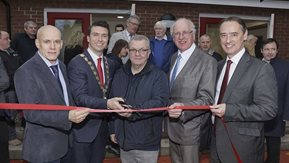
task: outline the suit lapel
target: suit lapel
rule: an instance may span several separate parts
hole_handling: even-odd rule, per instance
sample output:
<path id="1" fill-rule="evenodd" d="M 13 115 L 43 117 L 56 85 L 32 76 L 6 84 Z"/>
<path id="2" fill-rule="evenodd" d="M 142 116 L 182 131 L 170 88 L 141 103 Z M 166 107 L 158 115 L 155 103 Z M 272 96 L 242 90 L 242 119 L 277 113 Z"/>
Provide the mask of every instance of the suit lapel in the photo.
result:
<path id="1" fill-rule="evenodd" d="M 239 62 L 230 80 L 225 92 L 223 99 L 223 101 L 227 101 L 226 100 L 230 95 L 233 89 L 235 88 L 239 81 L 241 81 L 242 78 L 244 73 L 245 73 L 249 65 L 248 64 L 250 60 L 250 58 L 249 54 L 245 53 L 244 53 Z"/>
<path id="2" fill-rule="evenodd" d="M 53 88 L 55 89 L 57 93 L 61 98 L 64 101 L 63 93 L 61 89 L 60 90 L 59 85 L 56 79 L 52 73 L 50 69 L 39 55 L 38 53 L 34 55 L 35 59 L 35 64 L 38 65 L 38 67 L 37 65 L 39 71 L 45 81 L 45 77 L 46 78 L 48 82 L 52 84 Z"/>
<path id="3" fill-rule="evenodd" d="M 197 46 L 191 55 L 186 63 L 182 69 L 179 73 L 175 80 L 175 81 L 180 80 L 180 76 L 184 76 L 187 72 L 187 71 L 191 70 L 191 67 L 196 67 L 192 65 L 197 65 L 199 60 L 198 55 L 199 51 L 198 53 L 199 48 L 198 50 Z M 177 81 L 176 83 L 178 83 Z"/>

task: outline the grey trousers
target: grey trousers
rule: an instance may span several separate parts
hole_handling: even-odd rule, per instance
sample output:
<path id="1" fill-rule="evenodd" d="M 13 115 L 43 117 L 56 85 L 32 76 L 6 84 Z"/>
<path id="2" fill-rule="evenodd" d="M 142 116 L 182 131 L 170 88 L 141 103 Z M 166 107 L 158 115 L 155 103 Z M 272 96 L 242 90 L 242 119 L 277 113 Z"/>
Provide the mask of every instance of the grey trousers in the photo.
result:
<path id="1" fill-rule="evenodd" d="M 177 144 L 171 141 L 170 142 L 170 154 L 172 163 L 199 163 L 199 145 L 183 145 Z"/>
<path id="2" fill-rule="evenodd" d="M 134 150 L 125 151 L 121 149 L 120 148 L 120 153 L 121 163 L 157 163 L 158 159 L 159 151 L 152 151 Z"/>

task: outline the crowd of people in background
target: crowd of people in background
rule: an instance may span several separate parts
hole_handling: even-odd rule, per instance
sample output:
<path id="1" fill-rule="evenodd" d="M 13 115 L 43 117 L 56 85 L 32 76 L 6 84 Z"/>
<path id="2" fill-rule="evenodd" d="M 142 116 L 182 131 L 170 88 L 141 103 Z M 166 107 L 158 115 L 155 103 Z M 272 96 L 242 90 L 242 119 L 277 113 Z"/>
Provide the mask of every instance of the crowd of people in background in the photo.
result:
<path id="1" fill-rule="evenodd" d="M 285 132 L 285 121 L 289 119 L 289 62 L 278 56 L 279 42 L 272 38 L 264 39 L 260 50 L 264 58 L 260 59 L 255 57 L 256 43 L 259 38 L 249 33 L 243 20 L 237 17 L 229 17 L 222 20 L 219 27 L 219 37 L 214 39 L 208 33 L 196 38 L 196 27 L 190 19 L 178 18 L 167 33 L 168 26 L 162 21 L 157 21 L 152 28 L 155 34 L 152 38 L 137 33 L 142 20 L 136 15 L 132 15 L 127 19 L 125 27 L 121 24 L 115 25 L 115 32 L 111 36 L 108 23 L 102 20 L 92 23 L 87 32 L 87 36 L 81 31 L 74 31 L 64 43 L 61 37 L 61 31 L 54 26 L 48 25 L 38 28 L 36 22 L 29 20 L 24 23 L 24 33 L 15 34 L 12 40 L 6 31 L 0 31 L 0 103 L 21 103 L 77 106 L 94 109 L 120 110 L 116 113 L 92 113 L 87 109 L 65 111 L 57 109 L 53 111 L 18 111 L 0 110 L 0 163 L 9 163 L 8 146 L 23 144 L 23 159 L 32 163 L 102 163 L 105 157 L 106 146 L 120 157 L 122 163 L 142 162 L 147 163 L 157 163 L 159 155 L 164 122 L 169 140 L 170 155 L 172 163 L 193 163 L 200 162 L 200 151 L 206 150 L 210 151 L 210 160 L 214 163 L 263 163 L 266 150 L 266 163 L 280 163 L 280 154 L 281 138 Z M 18 114 L 22 115 L 22 126 L 25 127 L 23 142 L 17 138 L 15 127 L 15 118 Z M 147 112 L 131 112 L 131 109 L 147 109 L 167 106 L 167 111 Z M 220 40 L 221 52 L 217 52 L 213 47 L 216 39 Z M 183 106 L 196 106 L 196 110 L 183 110 Z M 62 47 L 64 50 L 64 60 L 59 59 Z M 202 110 L 197 106 L 210 106 L 208 110 Z M 88 47 L 84 48 L 83 39 L 87 39 Z"/>

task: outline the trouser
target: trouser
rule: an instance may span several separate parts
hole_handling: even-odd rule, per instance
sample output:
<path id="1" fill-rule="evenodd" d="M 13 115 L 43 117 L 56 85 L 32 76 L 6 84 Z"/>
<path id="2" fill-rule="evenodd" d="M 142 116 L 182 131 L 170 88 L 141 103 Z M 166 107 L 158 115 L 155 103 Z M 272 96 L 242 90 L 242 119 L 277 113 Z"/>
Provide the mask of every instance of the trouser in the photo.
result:
<path id="1" fill-rule="evenodd" d="M 199 163 L 199 145 L 182 145 L 175 143 L 171 141 L 170 142 L 170 151 L 171 159 L 172 163 Z"/>
<path id="2" fill-rule="evenodd" d="M 267 149 L 267 157 L 265 163 L 279 163 L 280 161 L 280 151 L 281 139 L 282 138 L 278 137 L 265 136 Z"/>
<path id="3" fill-rule="evenodd" d="M 9 156 L 8 139 L 8 129 L 7 124 L 3 117 L 0 117 L 0 163 L 9 163 Z"/>
<path id="4" fill-rule="evenodd" d="M 159 151 L 158 150 L 154 151 L 135 150 L 133 150 L 125 151 L 121 149 L 120 154 L 121 162 L 124 163 L 157 163 Z"/>

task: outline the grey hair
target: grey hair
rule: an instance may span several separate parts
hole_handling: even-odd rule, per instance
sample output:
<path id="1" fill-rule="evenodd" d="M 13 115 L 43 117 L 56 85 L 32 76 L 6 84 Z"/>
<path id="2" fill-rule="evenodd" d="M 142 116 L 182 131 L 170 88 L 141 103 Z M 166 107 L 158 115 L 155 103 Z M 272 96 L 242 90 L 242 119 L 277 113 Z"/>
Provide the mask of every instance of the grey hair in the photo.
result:
<path id="1" fill-rule="evenodd" d="M 140 21 L 140 17 L 136 15 L 130 15 L 130 16 L 127 20 L 127 22 L 129 22 L 133 19 L 135 19 L 140 23 L 138 24 L 142 23 Z"/>
<path id="2" fill-rule="evenodd" d="M 154 26 L 154 29 L 158 27 L 161 27 L 162 29 L 166 29 L 166 24 L 162 21 L 157 21 Z"/>
<path id="3" fill-rule="evenodd" d="M 187 24 L 192 31 L 194 35 L 196 32 L 196 28 L 194 24 L 190 19 L 184 18 L 179 18 L 171 27 L 170 32 L 172 36 L 173 34 L 173 33 L 176 23 L 178 23 L 180 21 L 185 21 L 186 24 L 187 22 Z"/>
<path id="4" fill-rule="evenodd" d="M 27 28 L 30 24 L 37 25 L 34 21 L 30 20 L 26 21 L 24 23 L 24 28 Z"/>
<path id="5" fill-rule="evenodd" d="M 130 47 L 131 42 L 134 41 L 140 41 L 144 40 L 147 47 L 150 49 L 150 42 L 147 36 L 143 35 L 135 35 L 131 40 L 129 44 Z"/>

